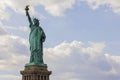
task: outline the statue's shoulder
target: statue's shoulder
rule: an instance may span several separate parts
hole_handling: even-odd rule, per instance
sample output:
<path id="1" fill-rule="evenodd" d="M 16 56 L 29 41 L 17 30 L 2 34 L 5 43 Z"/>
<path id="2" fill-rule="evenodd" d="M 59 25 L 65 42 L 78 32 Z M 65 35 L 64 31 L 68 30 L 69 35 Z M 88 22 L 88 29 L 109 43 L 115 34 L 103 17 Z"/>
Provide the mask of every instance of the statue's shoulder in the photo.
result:
<path id="1" fill-rule="evenodd" d="M 32 30 L 33 29 L 36 27 L 34 24 L 30 24 L 29 26 Z"/>

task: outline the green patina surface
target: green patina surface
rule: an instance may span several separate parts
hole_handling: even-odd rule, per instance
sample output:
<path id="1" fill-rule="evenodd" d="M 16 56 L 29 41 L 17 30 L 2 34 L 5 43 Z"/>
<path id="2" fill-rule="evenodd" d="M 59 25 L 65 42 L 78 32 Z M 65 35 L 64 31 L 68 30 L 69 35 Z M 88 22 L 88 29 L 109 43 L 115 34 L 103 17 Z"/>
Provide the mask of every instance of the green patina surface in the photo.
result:
<path id="1" fill-rule="evenodd" d="M 25 9 L 26 11 L 26 15 L 28 18 L 29 23 L 30 25 L 29 24 L 30 30 L 29 38 L 30 50 L 31 54 L 29 64 L 28 62 L 25 66 L 39 65 L 40 66 L 46 66 L 48 65 L 44 64 L 43 57 L 43 42 L 44 42 L 46 37 L 44 32 L 42 28 L 41 27 L 40 25 L 39 27 L 39 20 L 35 18 L 32 20 L 31 19 L 31 18 L 28 11 L 29 9 L 27 5 Z"/>

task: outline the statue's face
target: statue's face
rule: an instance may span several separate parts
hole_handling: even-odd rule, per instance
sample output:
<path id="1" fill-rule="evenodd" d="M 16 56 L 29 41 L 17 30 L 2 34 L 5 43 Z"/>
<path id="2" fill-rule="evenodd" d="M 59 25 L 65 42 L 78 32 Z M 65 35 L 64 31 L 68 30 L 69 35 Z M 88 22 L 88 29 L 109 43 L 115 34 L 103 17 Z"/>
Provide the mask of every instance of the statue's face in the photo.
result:
<path id="1" fill-rule="evenodd" d="M 37 19 L 33 19 L 33 21 L 35 25 L 39 26 L 39 20 Z"/>

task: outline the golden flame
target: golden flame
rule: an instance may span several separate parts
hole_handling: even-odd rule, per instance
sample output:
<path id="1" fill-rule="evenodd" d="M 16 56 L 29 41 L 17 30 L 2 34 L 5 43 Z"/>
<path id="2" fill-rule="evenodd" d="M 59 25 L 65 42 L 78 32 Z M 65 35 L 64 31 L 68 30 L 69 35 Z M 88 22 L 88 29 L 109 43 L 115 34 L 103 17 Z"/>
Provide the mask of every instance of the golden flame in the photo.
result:
<path id="1" fill-rule="evenodd" d="M 26 5 L 26 7 L 29 7 L 31 5 Z"/>

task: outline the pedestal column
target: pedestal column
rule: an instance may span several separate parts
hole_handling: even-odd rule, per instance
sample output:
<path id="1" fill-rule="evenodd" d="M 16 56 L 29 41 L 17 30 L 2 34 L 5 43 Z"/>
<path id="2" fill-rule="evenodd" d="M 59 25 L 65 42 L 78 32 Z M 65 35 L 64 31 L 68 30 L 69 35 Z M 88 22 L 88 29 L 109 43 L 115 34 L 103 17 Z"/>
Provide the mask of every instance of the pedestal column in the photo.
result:
<path id="1" fill-rule="evenodd" d="M 47 66 L 42 66 L 35 65 L 31 66 L 25 66 L 25 69 L 22 71 L 19 72 L 22 74 L 22 80 L 49 80 L 49 77 L 52 72 L 47 70 Z"/>

